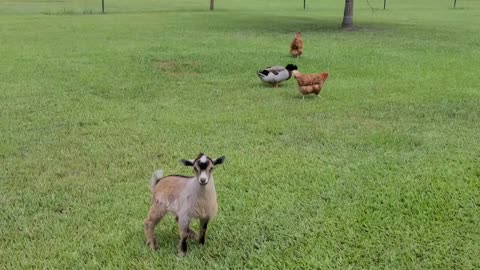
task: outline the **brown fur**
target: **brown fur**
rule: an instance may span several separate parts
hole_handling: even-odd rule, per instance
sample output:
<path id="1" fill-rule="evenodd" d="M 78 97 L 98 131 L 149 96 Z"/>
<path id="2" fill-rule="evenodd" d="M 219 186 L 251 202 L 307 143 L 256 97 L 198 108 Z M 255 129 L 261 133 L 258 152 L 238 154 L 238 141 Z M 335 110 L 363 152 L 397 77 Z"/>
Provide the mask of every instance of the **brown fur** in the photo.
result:
<path id="1" fill-rule="evenodd" d="M 164 177 L 155 173 L 152 178 L 152 203 L 147 217 L 144 223 L 145 236 L 147 245 L 153 250 L 158 248 L 154 234 L 154 228 L 168 212 L 175 216 L 179 229 L 181 239 L 179 247 L 179 254 L 182 256 L 186 255 L 187 249 L 186 239 L 199 240 L 201 244 L 204 244 L 207 225 L 210 219 L 216 215 L 218 209 L 216 192 L 212 174 L 212 170 L 215 165 L 223 163 L 223 157 L 220 162 L 219 159 L 213 160 L 207 157 L 206 162 L 209 165 L 202 169 L 199 167 L 199 161 L 203 154 L 193 161 L 183 161 L 185 165 L 194 167 L 195 171 L 195 176 L 187 177 L 173 175 Z M 192 219 L 200 219 L 201 229 L 199 238 L 189 226 Z M 208 181 L 202 185 L 200 181 L 204 176 Z"/>
<path id="2" fill-rule="evenodd" d="M 325 82 L 329 75 L 328 73 L 306 74 L 302 74 L 298 71 L 294 71 L 293 73 L 293 77 L 297 80 L 297 83 L 299 87 L 299 91 L 302 95 L 302 96 L 313 93 L 317 95 L 319 94 Z"/>
<path id="3" fill-rule="evenodd" d="M 290 47 L 290 53 L 292 56 L 293 57 L 300 57 L 303 53 L 303 41 L 300 35 L 300 32 L 296 32 L 295 38 L 292 41 Z"/>

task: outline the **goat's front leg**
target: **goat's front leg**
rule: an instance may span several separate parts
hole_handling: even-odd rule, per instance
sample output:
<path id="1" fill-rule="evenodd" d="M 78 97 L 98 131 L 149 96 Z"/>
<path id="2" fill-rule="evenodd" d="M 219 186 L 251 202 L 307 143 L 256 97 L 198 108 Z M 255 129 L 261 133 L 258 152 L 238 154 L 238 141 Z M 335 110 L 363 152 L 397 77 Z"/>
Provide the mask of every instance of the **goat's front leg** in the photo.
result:
<path id="1" fill-rule="evenodd" d="M 206 244 L 205 243 L 205 239 L 207 228 L 208 227 L 209 219 L 207 218 L 205 219 L 200 219 L 200 228 L 199 243 L 202 245 Z"/>
<path id="2" fill-rule="evenodd" d="M 180 218 L 178 222 L 180 238 L 179 249 L 179 256 L 185 256 L 187 253 L 187 249 L 188 249 L 187 245 L 187 241 L 189 237 L 190 233 L 189 225 L 190 221 L 189 219 L 184 219 Z"/>

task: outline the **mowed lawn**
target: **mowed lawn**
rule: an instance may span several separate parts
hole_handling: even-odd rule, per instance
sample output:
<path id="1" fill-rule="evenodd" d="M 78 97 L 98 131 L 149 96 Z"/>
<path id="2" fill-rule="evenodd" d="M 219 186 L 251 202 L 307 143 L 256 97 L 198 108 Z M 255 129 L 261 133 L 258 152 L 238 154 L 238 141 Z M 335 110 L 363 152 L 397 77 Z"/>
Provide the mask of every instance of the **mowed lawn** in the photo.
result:
<path id="1" fill-rule="evenodd" d="M 0 3 L 0 83 L 0 268 L 111 269 L 313 269 L 480 269 L 480 2 L 459 0 L 457 9 L 452 9 L 453 1 L 389 1 L 388 10 L 382 11 L 383 1 L 370 1 L 374 10 L 364 1 L 356 1 L 354 20 L 358 28 L 353 32 L 338 31 L 343 13 L 343 0 L 308 1 L 308 11 L 303 11 L 302 1 L 235 0 L 218 2 L 216 12 L 208 12 L 208 1 L 160 2 L 138 1 L 133 5 L 121 0 L 106 1 L 108 15 L 82 15 L 82 11 L 97 8 L 83 1 L 78 12 L 58 2 L 54 8 L 15 0 Z M 201 151 L 213 157 L 226 155 L 226 162 L 214 172 L 220 208 L 218 217 L 211 222 L 204 248 L 191 241 L 187 258 L 177 257 L 178 232 L 173 217 L 165 218 L 155 231 L 161 249 L 153 253 L 144 245 L 143 222 L 150 204 L 149 180 L 153 171 L 161 167 L 168 174 L 191 174 L 191 169 L 181 166 L 179 159 L 195 157 Z M 284 82 L 279 90 L 260 83 L 255 71 L 265 66 L 295 64 L 305 73 L 328 71 L 330 75 L 320 96 L 301 99 L 294 80 Z M 291 59 L 287 50 L 295 31 L 302 31 L 305 44 L 304 57 Z"/>

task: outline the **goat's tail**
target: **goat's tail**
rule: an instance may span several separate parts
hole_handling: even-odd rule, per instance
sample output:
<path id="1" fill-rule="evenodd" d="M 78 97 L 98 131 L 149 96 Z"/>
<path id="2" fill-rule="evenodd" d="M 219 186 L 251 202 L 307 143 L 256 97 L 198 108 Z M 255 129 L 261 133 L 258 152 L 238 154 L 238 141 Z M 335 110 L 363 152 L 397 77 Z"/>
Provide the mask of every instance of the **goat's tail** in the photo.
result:
<path id="1" fill-rule="evenodd" d="M 150 183 L 150 190 L 153 192 L 154 189 L 159 180 L 163 177 L 163 170 L 158 170 L 153 173 Z"/>

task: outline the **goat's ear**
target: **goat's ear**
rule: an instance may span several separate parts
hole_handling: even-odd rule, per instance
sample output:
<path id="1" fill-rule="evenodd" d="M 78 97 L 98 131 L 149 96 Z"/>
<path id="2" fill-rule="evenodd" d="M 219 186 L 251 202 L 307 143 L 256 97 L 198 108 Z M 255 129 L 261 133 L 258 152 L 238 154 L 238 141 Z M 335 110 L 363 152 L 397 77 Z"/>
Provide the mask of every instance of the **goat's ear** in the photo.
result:
<path id="1" fill-rule="evenodd" d="M 184 166 L 193 166 L 194 162 L 194 160 L 188 160 L 182 159 L 181 162 Z"/>
<path id="2" fill-rule="evenodd" d="M 223 163 L 225 159 L 225 156 L 222 156 L 218 158 L 214 160 L 213 159 L 213 164 L 216 165 L 224 164 Z"/>

